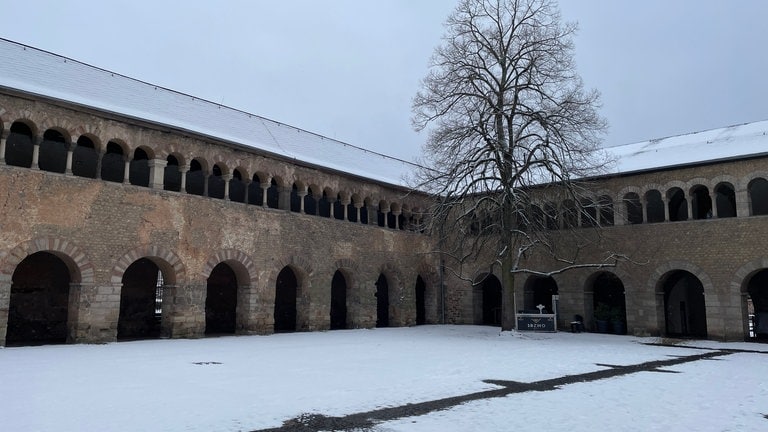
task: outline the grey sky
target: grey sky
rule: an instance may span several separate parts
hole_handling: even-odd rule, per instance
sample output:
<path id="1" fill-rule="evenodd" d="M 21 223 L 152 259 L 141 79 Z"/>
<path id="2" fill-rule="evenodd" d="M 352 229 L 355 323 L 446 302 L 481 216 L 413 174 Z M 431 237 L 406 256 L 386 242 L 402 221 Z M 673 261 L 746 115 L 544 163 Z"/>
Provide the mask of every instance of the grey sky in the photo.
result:
<path id="1" fill-rule="evenodd" d="M 443 32 L 442 23 L 456 2 L 448 0 L 335 0 L 231 1 L 165 0 L 95 1 L 87 0 L 13 2 L 0 0 L 2 15 L 1 36 L 155 84 L 217 102 L 360 146 L 409 160 L 417 156 L 426 135 L 413 132 L 410 125 L 410 101 L 427 69 L 427 61 Z M 603 113 L 611 125 L 604 144 L 614 145 L 766 119 L 768 59 L 764 52 L 768 42 L 768 2 L 757 0 L 726 1 L 702 0 L 658 1 L 560 0 L 564 20 L 578 21 L 581 29 L 575 41 L 578 68 L 587 85 L 603 92 Z"/>

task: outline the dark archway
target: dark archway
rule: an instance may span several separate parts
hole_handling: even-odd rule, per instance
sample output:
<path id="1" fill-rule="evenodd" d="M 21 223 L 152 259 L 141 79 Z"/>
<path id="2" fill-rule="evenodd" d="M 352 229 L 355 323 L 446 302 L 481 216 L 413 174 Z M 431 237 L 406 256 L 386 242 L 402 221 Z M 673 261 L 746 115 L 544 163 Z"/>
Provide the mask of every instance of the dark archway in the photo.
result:
<path id="1" fill-rule="evenodd" d="M 276 333 L 281 332 L 291 332 L 296 331 L 297 325 L 297 307 L 298 281 L 296 275 L 290 267 L 284 267 L 278 275 L 276 282 L 274 314 L 274 330 Z"/>
<path id="2" fill-rule="evenodd" d="M 376 327 L 389 327 L 389 290 L 387 278 L 381 273 L 375 284 L 376 286 L 376 291 L 375 295 L 377 299 L 377 316 Z"/>
<path id="3" fill-rule="evenodd" d="M 261 182 L 260 177 L 256 174 L 254 174 L 251 182 L 248 186 L 248 203 L 251 204 L 261 206 L 263 205 L 263 190 L 261 186 Z"/>
<path id="4" fill-rule="evenodd" d="M 768 269 L 762 269 L 751 277 L 747 285 L 748 300 L 748 305 L 751 305 L 751 310 L 748 310 L 750 320 L 749 333 L 749 337 L 763 341 L 768 341 Z"/>
<path id="5" fill-rule="evenodd" d="M 148 187 L 150 174 L 149 169 L 149 156 L 146 151 L 138 147 L 134 152 L 134 156 L 129 165 L 129 180 L 130 184 L 144 187 Z"/>
<path id="6" fill-rule="evenodd" d="M 243 176 L 238 168 L 233 171 L 232 179 L 229 182 L 229 200 L 236 202 L 244 203 L 246 198 L 246 186 L 243 180 Z"/>
<path id="7" fill-rule="evenodd" d="M 647 223 L 655 223 L 664 222 L 666 217 L 665 214 L 664 202 L 661 194 L 658 190 L 654 189 L 646 192 L 645 196 Z"/>
<path id="8" fill-rule="evenodd" d="M 501 326 L 502 292 L 500 280 L 495 276 L 490 274 L 483 278 L 481 283 L 482 299 L 482 325 Z"/>
<path id="9" fill-rule="evenodd" d="M 613 332 L 619 334 L 624 334 L 626 330 L 626 317 L 625 290 L 622 282 L 614 273 L 604 272 L 597 275 L 592 285 L 593 297 L 594 319 L 604 321 L 609 321 L 613 328 Z"/>
<path id="10" fill-rule="evenodd" d="M 334 275 L 332 280 L 331 293 L 330 318 L 330 326 L 331 330 L 342 329 L 347 329 L 347 304 L 346 300 L 347 294 L 347 285 L 346 280 L 341 271 L 337 270 Z"/>
<path id="11" fill-rule="evenodd" d="M 670 336 L 687 337 L 700 337 L 705 338 L 707 334 L 706 312 L 703 285 L 697 277 L 686 271 L 679 270 L 671 273 L 663 283 L 665 320 L 666 334 Z"/>
<path id="12" fill-rule="evenodd" d="M 223 199 L 225 195 L 226 182 L 223 176 L 224 172 L 219 165 L 220 164 L 215 164 L 212 169 L 212 172 L 208 179 L 208 197 L 219 199 Z"/>
<path id="13" fill-rule="evenodd" d="M 669 221 L 684 221 L 689 218 L 687 200 L 682 189 L 676 187 L 671 189 L 667 192 L 669 215 Z"/>
<path id="14" fill-rule="evenodd" d="M 186 174 L 186 182 L 185 186 L 187 194 L 203 196 L 204 195 L 205 179 L 205 175 L 202 169 L 201 163 L 197 160 L 193 159 L 190 164 L 189 170 Z"/>
<path id="15" fill-rule="evenodd" d="M 207 280 L 207 290 L 205 306 L 206 327 L 205 332 L 206 335 L 224 334 L 234 334 L 236 326 L 236 315 L 238 282 L 234 270 L 227 264 L 222 262 L 215 266 Z"/>
<path id="16" fill-rule="evenodd" d="M 166 159 L 167 164 L 164 170 L 163 184 L 164 190 L 179 192 L 181 189 L 181 184 L 182 174 L 180 170 L 178 158 L 170 154 Z"/>
<path id="17" fill-rule="evenodd" d="M 102 156 L 100 176 L 102 180 L 113 182 L 122 183 L 124 179 L 125 167 L 125 159 L 122 146 L 115 142 L 111 141 L 107 143 L 105 154 Z"/>
<path id="18" fill-rule="evenodd" d="M 642 205 L 638 193 L 630 192 L 625 195 L 623 199 L 624 200 L 627 219 L 627 224 L 643 224 L 643 214 Z"/>
<path id="19" fill-rule="evenodd" d="M 302 199 L 300 195 L 299 196 L 299 191 L 298 187 L 296 183 L 294 183 L 291 190 L 290 197 L 290 212 L 300 212 L 302 204 Z"/>
<path id="20" fill-rule="evenodd" d="M 157 338 L 161 336 L 162 302 L 162 277 L 158 266 L 147 258 L 142 258 L 131 264 L 125 271 L 122 278 L 122 286 L 120 298 L 120 310 L 118 324 L 117 339 Z"/>
<path id="21" fill-rule="evenodd" d="M 277 181 L 274 179 L 272 179 L 269 187 L 266 192 L 267 192 L 267 207 L 277 209 L 279 206 L 279 197 L 280 193 L 278 187 Z"/>
<path id="22" fill-rule="evenodd" d="M 34 144 L 34 139 L 32 131 L 28 125 L 22 122 L 14 122 L 11 126 L 9 134 L 6 141 L 5 160 L 8 165 L 30 168 L 33 160 Z"/>
<path id="23" fill-rule="evenodd" d="M 715 188 L 715 206 L 718 218 L 722 218 L 737 217 L 735 191 L 733 185 L 726 183 L 720 183 Z"/>
<path id="24" fill-rule="evenodd" d="M 415 288 L 416 316 L 416 325 L 422 325 L 426 324 L 426 285 L 424 281 L 421 276 L 417 276 Z"/>
<path id="25" fill-rule="evenodd" d="M 751 216 L 764 215 L 768 215 L 768 180 L 761 178 L 756 178 L 749 183 L 748 190 L 750 201 Z"/>
<path id="26" fill-rule="evenodd" d="M 712 218 L 713 214 L 712 209 L 712 200 L 708 188 L 702 185 L 698 185 L 691 189 L 691 213 L 692 211 L 691 219 L 696 220 Z"/>
<path id="27" fill-rule="evenodd" d="M 544 313 L 553 313 L 552 296 L 558 294 L 558 286 L 554 278 L 550 277 L 531 276 L 525 284 L 524 293 L 524 308 L 526 313 L 539 313 L 538 305 L 542 305 L 546 308 L 542 309 Z"/>
<path id="28" fill-rule="evenodd" d="M 6 340 L 6 345 L 23 345 L 53 343 L 64 343 L 67 339 L 67 325 L 69 305 L 70 273 L 65 263 L 53 254 L 46 252 L 38 252 L 28 256 L 17 265 L 12 277 Z"/>
<path id="29" fill-rule="evenodd" d="M 50 129 L 44 133 L 42 142 L 40 144 L 38 164 L 41 170 L 46 171 L 60 173 L 64 173 L 66 169 L 66 164 L 68 148 L 64 135 L 58 131 Z"/>
<path id="30" fill-rule="evenodd" d="M 98 157 L 99 157 L 98 153 L 92 140 L 86 136 L 81 136 L 77 141 L 73 151 L 72 171 L 73 175 L 88 178 L 96 178 L 97 174 Z"/>

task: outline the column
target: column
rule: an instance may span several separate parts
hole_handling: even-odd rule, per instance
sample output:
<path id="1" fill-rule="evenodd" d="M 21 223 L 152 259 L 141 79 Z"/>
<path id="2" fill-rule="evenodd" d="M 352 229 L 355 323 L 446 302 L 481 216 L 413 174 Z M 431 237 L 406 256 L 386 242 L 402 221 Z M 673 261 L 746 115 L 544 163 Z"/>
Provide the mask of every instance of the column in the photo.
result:
<path id="1" fill-rule="evenodd" d="M 123 183 L 125 184 L 129 184 L 130 182 L 130 160 L 127 156 L 125 159 L 124 166 L 124 176 Z"/>
<path id="2" fill-rule="evenodd" d="M 400 229 L 400 225 L 399 216 L 403 213 L 399 210 L 397 211 L 392 211 L 393 216 L 394 214 L 395 223 L 395 227 L 394 229 L 398 230 Z"/>
<path id="3" fill-rule="evenodd" d="M 244 179 L 246 180 L 242 180 L 242 181 L 244 185 L 244 204 L 248 205 L 249 203 L 249 188 L 252 181 L 249 179 Z"/>
<path id="4" fill-rule="evenodd" d="M 68 175 L 72 175 L 72 174 L 73 153 L 75 144 L 71 143 L 69 143 L 67 152 L 66 165 L 65 174 Z"/>
<path id="5" fill-rule="evenodd" d="M 97 151 L 96 174 L 95 179 L 100 179 L 102 178 L 101 174 L 103 157 L 105 156 L 105 153 Z"/>
<path id="6" fill-rule="evenodd" d="M 6 141 L 6 137 L 10 131 L 8 130 L 3 130 L 2 133 L 2 138 L 0 138 L 0 164 L 5 164 Z"/>
<path id="7" fill-rule="evenodd" d="M 33 169 L 39 170 L 39 156 L 41 139 L 34 136 L 33 141 L 34 141 L 33 146 L 33 156 L 31 166 L 32 170 Z"/>
<path id="8" fill-rule="evenodd" d="M 262 205 L 264 208 L 268 207 L 268 198 L 267 200 L 268 194 L 268 190 L 270 186 L 270 182 L 265 182 L 267 183 L 262 183 L 260 184 L 262 191 Z"/>
<path id="9" fill-rule="evenodd" d="M 351 202 L 351 199 L 347 199 L 340 202 L 343 207 L 343 220 L 347 221 L 349 220 L 348 215 L 348 206 Z"/>
<path id="10" fill-rule="evenodd" d="M 336 199 L 332 197 L 326 197 L 329 207 L 329 218 L 334 219 L 335 217 L 334 212 L 335 214 L 335 205 Z"/>
<path id="11" fill-rule="evenodd" d="M 718 218 L 717 205 L 717 200 L 716 202 L 717 195 L 716 193 L 712 193 L 710 194 L 711 206 L 711 210 L 712 218 Z"/>
<path id="12" fill-rule="evenodd" d="M 184 165 L 179 167 L 179 171 L 181 175 L 181 178 L 180 193 L 186 193 L 186 176 L 189 171 L 190 167 L 190 165 L 186 164 Z"/>
<path id="13" fill-rule="evenodd" d="M 299 197 L 300 205 L 299 212 L 303 214 L 305 214 L 305 204 L 304 199 L 307 195 L 307 191 L 306 186 L 303 190 L 297 191 L 297 196 Z"/>
<path id="14" fill-rule="evenodd" d="M 693 220 L 692 205 L 693 198 L 694 197 L 690 196 L 686 198 L 687 212 L 687 219 L 685 220 Z"/>
<path id="15" fill-rule="evenodd" d="M 648 223 L 648 204 L 647 200 L 643 197 L 640 201 L 642 208 L 642 223 Z"/>
<path id="16" fill-rule="evenodd" d="M 149 173 L 149 187 L 153 189 L 157 189 L 162 190 L 164 187 L 164 170 L 167 165 L 167 161 L 162 159 L 153 159 L 148 161 Z"/>
<path id="17" fill-rule="evenodd" d="M 361 212 L 362 204 L 364 203 L 360 202 L 356 202 L 355 204 L 354 202 L 354 206 L 357 217 L 357 223 L 362 224 Z"/>
<path id="18" fill-rule="evenodd" d="M 224 200 L 229 200 L 229 192 L 230 182 L 233 178 L 233 174 L 227 174 L 222 176 L 222 178 L 224 181 Z"/>
<path id="19" fill-rule="evenodd" d="M 663 196 L 662 199 L 663 206 L 664 210 L 664 221 L 669 223 L 670 219 L 669 208 L 669 203 L 667 198 Z"/>

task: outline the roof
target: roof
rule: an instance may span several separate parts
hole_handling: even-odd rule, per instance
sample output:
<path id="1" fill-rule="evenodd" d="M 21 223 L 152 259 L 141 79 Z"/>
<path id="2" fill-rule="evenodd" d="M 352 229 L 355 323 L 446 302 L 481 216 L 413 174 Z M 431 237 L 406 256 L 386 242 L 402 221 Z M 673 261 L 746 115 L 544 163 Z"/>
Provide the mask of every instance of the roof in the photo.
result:
<path id="1" fill-rule="evenodd" d="M 0 86 L 81 105 L 134 118 L 177 128 L 231 142 L 298 161 L 397 186 L 407 186 L 406 178 L 416 169 L 417 165 L 232 108 L 131 78 L 52 53 L 0 38 Z"/>
<path id="2" fill-rule="evenodd" d="M 419 165 L 352 145 L 229 107 L 128 77 L 45 51 L 0 38 L 0 86 L 6 87 L 205 135 L 302 162 L 397 186 L 408 186 L 407 180 Z M 607 175 L 626 174 L 711 162 L 736 159 L 768 154 L 768 120 L 606 148 L 607 152 L 615 157 L 615 163 Z"/>
<path id="3" fill-rule="evenodd" d="M 706 163 L 768 155 L 768 121 L 755 122 L 658 139 L 606 148 L 605 150 L 616 158 L 615 165 L 611 171 L 612 174 L 625 174 Z"/>

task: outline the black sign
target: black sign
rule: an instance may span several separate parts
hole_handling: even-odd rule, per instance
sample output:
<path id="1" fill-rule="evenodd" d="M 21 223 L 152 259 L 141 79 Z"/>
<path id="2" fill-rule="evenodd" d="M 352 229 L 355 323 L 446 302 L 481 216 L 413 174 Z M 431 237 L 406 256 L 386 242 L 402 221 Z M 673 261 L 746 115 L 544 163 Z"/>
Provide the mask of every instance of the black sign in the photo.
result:
<path id="1" fill-rule="evenodd" d="M 556 330 L 555 315 L 551 314 L 517 314 L 517 331 L 555 332 Z"/>

